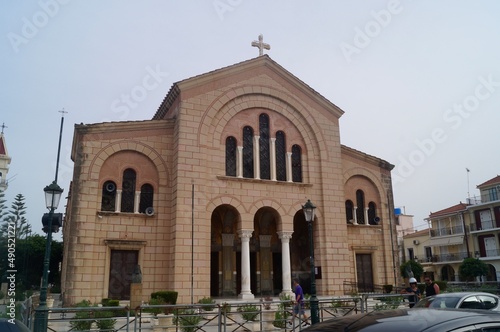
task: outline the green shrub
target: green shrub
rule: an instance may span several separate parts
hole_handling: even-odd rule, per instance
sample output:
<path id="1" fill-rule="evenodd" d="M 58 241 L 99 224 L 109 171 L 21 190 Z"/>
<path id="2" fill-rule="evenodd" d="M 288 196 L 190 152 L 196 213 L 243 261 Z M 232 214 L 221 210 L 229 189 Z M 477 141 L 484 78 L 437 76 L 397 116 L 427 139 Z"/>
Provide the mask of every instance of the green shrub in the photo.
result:
<path id="1" fill-rule="evenodd" d="M 440 292 L 446 292 L 447 288 L 447 281 L 434 281 L 439 287 L 440 288 Z"/>
<path id="2" fill-rule="evenodd" d="M 157 291 L 159 292 L 155 292 L 151 293 L 151 298 L 154 299 L 158 299 L 162 300 L 164 304 L 168 304 L 173 305 L 177 304 L 178 292 L 174 291 Z"/>
<path id="3" fill-rule="evenodd" d="M 257 307 L 257 306 L 249 304 L 248 304 L 238 307 L 237 311 L 242 314 L 242 318 L 246 321 L 255 321 L 257 318 L 260 311 Z"/>
<path id="4" fill-rule="evenodd" d="M 82 331 L 86 331 L 90 330 L 93 320 L 92 321 L 93 316 L 91 311 L 79 311 L 75 313 L 75 319 L 70 321 L 70 325 L 72 330 Z M 76 307 L 91 307 L 91 302 L 87 300 L 84 300 L 76 304 Z"/>
<path id="5" fill-rule="evenodd" d="M 202 310 L 207 311 L 211 311 L 215 309 L 215 300 L 214 300 L 210 297 L 203 297 L 205 298 L 201 298 L 198 302 L 199 304 L 203 304 Z"/>
<path id="6" fill-rule="evenodd" d="M 115 323 L 116 323 L 116 319 L 112 318 L 114 316 L 112 311 L 97 311 L 95 312 L 96 324 L 100 331 L 113 331 Z"/>
<path id="7" fill-rule="evenodd" d="M 290 313 L 287 309 L 291 308 L 292 306 L 292 299 L 290 295 L 286 294 L 282 294 L 281 296 L 280 294 L 280 302 L 278 306 L 278 309 L 275 313 L 275 319 L 272 324 L 276 327 L 281 328 L 286 328 L 287 321 L 291 314 Z"/>
<path id="8" fill-rule="evenodd" d="M 379 298 L 377 299 L 381 301 L 381 303 L 374 306 L 374 310 L 378 311 L 381 310 L 397 309 L 402 302 L 403 302 L 403 298 L 402 296 L 398 296 L 396 297 L 385 297 Z"/>
<path id="9" fill-rule="evenodd" d="M 226 302 L 224 302 L 223 304 L 222 302 L 221 309 L 221 313 L 222 315 L 226 315 L 231 312 L 232 307 L 231 306 L 231 305 Z"/>
<path id="10" fill-rule="evenodd" d="M 154 308 L 147 308 L 142 311 L 146 312 L 151 313 L 155 315 L 155 316 L 163 312 L 164 312 L 164 308 L 156 307 Z M 161 300 L 157 299 L 152 299 L 149 301 L 149 305 L 160 305 L 164 304 Z"/>
<path id="11" fill-rule="evenodd" d="M 198 330 L 197 324 L 198 325 L 202 319 L 201 315 L 196 312 L 195 310 L 191 309 L 185 309 L 181 310 L 178 310 L 174 319 L 175 324 L 180 325 L 182 332 L 193 332 Z"/>

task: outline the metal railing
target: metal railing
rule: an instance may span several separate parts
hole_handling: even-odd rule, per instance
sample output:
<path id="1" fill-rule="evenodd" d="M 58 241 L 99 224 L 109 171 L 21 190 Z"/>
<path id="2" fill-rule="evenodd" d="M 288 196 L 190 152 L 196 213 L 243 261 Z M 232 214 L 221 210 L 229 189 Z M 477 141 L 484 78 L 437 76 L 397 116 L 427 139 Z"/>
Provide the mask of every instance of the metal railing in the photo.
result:
<path id="1" fill-rule="evenodd" d="M 236 300 L 232 302 L 218 303 L 214 305 L 199 304 L 181 305 L 142 305 L 134 310 L 124 306 L 102 307 L 93 307 L 49 308 L 48 313 L 48 331 L 59 332 L 59 331 L 76 332 L 93 330 L 114 332 L 123 331 L 131 332 L 146 331 L 162 332 L 169 331 L 202 332 L 229 331 L 233 332 L 240 331 L 300 331 L 307 325 L 298 318 L 294 318 L 293 305 L 290 300 L 280 301 L 276 300 L 255 302 L 242 302 Z M 367 310 L 368 306 L 361 297 L 347 297 L 325 298 L 319 299 L 319 313 L 320 321 L 336 317 L 360 313 Z M 309 302 L 305 300 L 305 307 L 308 314 Z M 33 321 L 29 320 L 27 326 L 33 326 Z"/>

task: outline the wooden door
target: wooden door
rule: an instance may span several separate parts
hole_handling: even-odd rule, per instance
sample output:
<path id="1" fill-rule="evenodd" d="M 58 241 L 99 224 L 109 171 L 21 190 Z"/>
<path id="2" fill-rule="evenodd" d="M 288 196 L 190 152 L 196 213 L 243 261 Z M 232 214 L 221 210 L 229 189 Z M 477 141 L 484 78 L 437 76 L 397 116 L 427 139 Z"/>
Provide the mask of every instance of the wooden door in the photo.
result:
<path id="1" fill-rule="evenodd" d="M 373 272 L 372 261 L 372 254 L 356 254 L 357 283 L 358 287 L 358 292 L 373 292 L 374 290 Z"/>
<path id="2" fill-rule="evenodd" d="M 135 267 L 138 263 L 138 251 L 134 250 L 111 250 L 111 256 L 109 280 L 108 298 L 113 299 L 126 300 L 130 300 L 130 286 L 132 279 L 132 277 Z"/>

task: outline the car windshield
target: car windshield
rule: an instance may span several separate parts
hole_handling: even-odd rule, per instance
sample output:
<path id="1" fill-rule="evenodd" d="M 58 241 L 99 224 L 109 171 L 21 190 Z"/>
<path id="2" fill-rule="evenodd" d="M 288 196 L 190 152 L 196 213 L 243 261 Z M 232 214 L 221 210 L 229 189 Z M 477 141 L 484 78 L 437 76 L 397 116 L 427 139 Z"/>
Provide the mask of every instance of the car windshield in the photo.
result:
<path id="1" fill-rule="evenodd" d="M 415 307 L 424 308 L 455 308 L 457 305 L 460 299 L 459 297 L 455 297 L 451 296 L 449 297 L 433 297 L 425 298 L 419 301 Z"/>

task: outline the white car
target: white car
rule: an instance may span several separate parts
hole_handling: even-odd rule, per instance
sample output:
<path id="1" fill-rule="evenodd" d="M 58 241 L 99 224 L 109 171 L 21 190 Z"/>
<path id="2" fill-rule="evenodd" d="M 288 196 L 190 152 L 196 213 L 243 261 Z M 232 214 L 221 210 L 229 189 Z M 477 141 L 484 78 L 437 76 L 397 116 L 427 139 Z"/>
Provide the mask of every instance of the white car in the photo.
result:
<path id="1" fill-rule="evenodd" d="M 496 295 L 490 293 L 480 292 L 456 292 L 452 293 L 444 293 L 427 297 L 419 301 L 413 308 L 447 308 L 470 309 L 479 309 L 496 311 L 500 311 L 500 298 Z"/>

